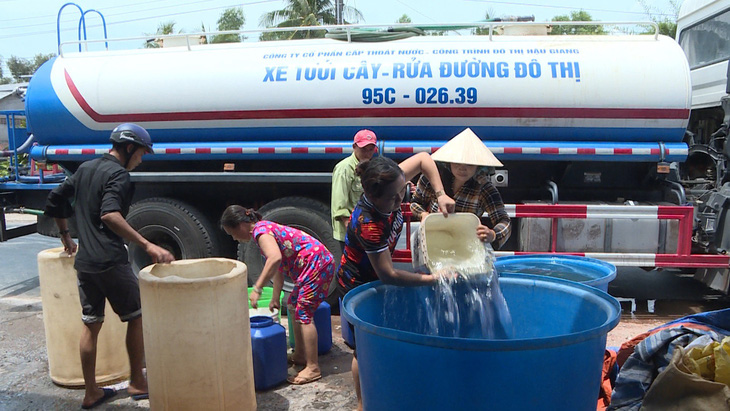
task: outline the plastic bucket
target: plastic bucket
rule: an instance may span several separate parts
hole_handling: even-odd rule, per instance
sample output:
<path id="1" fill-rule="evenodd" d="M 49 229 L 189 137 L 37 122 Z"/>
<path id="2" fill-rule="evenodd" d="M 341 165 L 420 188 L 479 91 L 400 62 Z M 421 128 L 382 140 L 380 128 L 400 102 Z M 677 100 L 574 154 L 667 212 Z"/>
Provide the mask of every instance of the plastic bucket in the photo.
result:
<path id="1" fill-rule="evenodd" d="M 344 317 L 354 325 L 362 396 L 365 410 L 442 410 L 446 409 L 485 410 L 595 410 L 598 395 L 607 333 L 619 323 L 620 305 L 613 297 L 593 287 L 558 279 L 516 274 L 500 278 L 501 288 L 510 310 L 514 327 L 514 338 L 503 340 L 456 338 L 429 336 L 409 331 L 419 319 L 385 311 L 386 293 L 401 305 L 418 304 L 424 290 L 434 290 L 429 287 L 399 287 L 384 285 L 378 281 L 360 286 L 349 292 L 344 299 Z M 384 327 L 386 316 L 392 328 Z"/>
<path id="2" fill-rule="evenodd" d="M 268 307 L 272 299 L 273 291 L 273 287 L 263 287 L 260 297 L 257 304 L 258 308 L 253 310 L 249 300 L 249 317 L 258 316 L 270 316 L 276 323 L 281 323 L 281 314 L 280 310 L 275 310 L 271 312 Z M 248 296 L 252 293 L 254 287 L 248 287 Z M 280 304 L 283 294 L 283 290 L 279 296 Z"/>
<path id="3" fill-rule="evenodd" d="M 571 281 L 575 281 L 607 292 L 609 282 L 616 278 L 616 266 L 603 261 L 587 257 L 564 255 L 566 256 L 546 255 L 521 255 L 519 256 L 505 256 L 496 258 L 494 265 L 496 270 L 501 274 L 526 274 L 548 276 L 556 276 Z"/>

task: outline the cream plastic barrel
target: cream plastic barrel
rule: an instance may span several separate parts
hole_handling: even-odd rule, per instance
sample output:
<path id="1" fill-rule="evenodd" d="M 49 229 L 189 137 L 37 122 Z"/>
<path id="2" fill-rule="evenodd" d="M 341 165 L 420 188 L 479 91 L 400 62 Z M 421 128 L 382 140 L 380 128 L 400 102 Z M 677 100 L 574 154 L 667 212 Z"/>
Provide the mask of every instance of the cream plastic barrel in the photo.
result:
<path id="1" fill-rule="evenodd" d="M 73 266 L 75 257 L 69 257 L 60 247 L 39 252 L 37 257 L 49 367 L 49 373 L 53 382 L 62 386 L 79 387 L 84 385 L 80 359 L 79 346 L 80 337 L 83 329 L 76 271 Z M 129 361 L 125 345 L 126 331 L 127 327 L 112 310 L 111 306 L 107 303 L 105 311 L 105 320 L 98 338 L 96 366 L 96 382 L 101 383 L 108 383 L 128 379 L 130 372 Z"/>
<path id="2" fill-rule="evenodd" d="M 155 264 L 142 269 L 139 274 L 143 316 L 145 351 L 151 408 L 157 410 L 256 410 L 249 316 L 248 312 L 247 271 L 245 264 L 234 260 L 219 258 L 176 261 L 169 264 Z"/>
<path id="3" fill-rule="evenodd" d="M 486 245 L 477 237 L 476 230 L 480 223 L 479 217 L 471 213 L 455 213 L 445 217 L 439 213 L 432 213 L 427 216 L 412 237 L 411 247 L 413 254 L 412 264 L 416 270 L 434 272 L 444 269 L 456 269 L 463 274 L 473 274 L 484 273 L 492 267 Z"/>

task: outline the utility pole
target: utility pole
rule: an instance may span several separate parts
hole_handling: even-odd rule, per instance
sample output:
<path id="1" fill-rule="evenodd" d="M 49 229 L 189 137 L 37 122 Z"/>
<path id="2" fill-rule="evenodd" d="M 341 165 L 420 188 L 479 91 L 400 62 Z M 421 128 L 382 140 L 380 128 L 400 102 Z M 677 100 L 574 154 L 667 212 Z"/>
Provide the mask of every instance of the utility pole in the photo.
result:
<path id="1" fill-rule="evenodd" d="M 335 4 L 336 6 L 336 24 L 340 25 L 344 24 L 343 13 L 343 9 L 344 5 L 343 4 L 343 0 L 336 0 Z"/>

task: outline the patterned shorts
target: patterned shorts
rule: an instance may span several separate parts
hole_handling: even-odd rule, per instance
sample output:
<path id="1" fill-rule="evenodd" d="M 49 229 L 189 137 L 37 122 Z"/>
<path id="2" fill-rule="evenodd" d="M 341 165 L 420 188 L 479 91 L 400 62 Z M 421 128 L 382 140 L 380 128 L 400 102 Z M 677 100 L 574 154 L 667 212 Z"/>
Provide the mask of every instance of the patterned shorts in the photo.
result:
<path id="1" fill-rule="evenodd" d="M 309 324 L 312 322 L 314 313 L 323 300 L 327 297 L 330 285 L 334 275 L 335 266 L 333 257 L 329 251 L 325 250 L 324 251 L 310 256 L 307 263 L 294 281 L 295 285 L 289 297 L 288 302 L 289 306 L 295 307 L 295 320 L 300 323 L 305 324 Z"/>

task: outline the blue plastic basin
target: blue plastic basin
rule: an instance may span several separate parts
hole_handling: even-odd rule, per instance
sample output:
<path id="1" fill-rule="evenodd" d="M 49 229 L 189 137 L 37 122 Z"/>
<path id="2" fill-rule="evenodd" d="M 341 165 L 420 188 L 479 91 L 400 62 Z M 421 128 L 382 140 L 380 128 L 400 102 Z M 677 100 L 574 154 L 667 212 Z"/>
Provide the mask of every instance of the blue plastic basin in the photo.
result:
<path id="1" fill-rule="evenodd" d="M 354 325 L 363 403 L 366 410 L 587 410 L 596 409 L 607 333 L 619 323 L 620 306 L 617 300 L 602 291 L 582 284 L 554 278 L 514 274 L 500 278 L 501 288 L 510 310 L 514 327 L 514 338 L 505 340 L 457 338 L 430 336 L 404 330 L 414 329 L 413 322 L 419 320 L 390 311 L 385 312 L 387 290 L 389 300 L 388 307 L 423 304 L 423 293 L 433 288 L 397 287 L 375 282 L 359 286 L 344 297 L 344 318 Z M 384 327 L 386 316 L 391 327 Z M 392 298 L 399 303 L 392 306 Z"/>
<path id="2" fill-rule="evenodd" d="M 501 274 L 513 273 L 539 275 L 552 276 L 554 271 L 569 275 L 561 278 L 582 283 L 607 292 L 609 282 L 616 278 L 616 267 L 606 262 L 592 258 L 587 257 L 564 255 L 520 255 L 516 256 L 503 256 L 495 259 L 495 269 Z"/>

